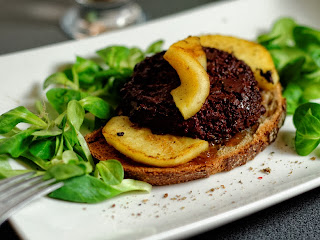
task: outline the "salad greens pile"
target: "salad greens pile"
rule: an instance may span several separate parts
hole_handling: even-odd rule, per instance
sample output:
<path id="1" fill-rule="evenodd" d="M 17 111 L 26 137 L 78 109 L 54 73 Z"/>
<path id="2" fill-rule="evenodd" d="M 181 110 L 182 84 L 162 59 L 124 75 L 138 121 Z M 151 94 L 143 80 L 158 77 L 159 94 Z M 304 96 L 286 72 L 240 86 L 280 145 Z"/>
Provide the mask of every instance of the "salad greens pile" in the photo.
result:
<path id="1" fill-rule="evenodd" d="M 274 25 L 272 29 L 269 33 L 261 35 L 257 38 L 258 42 L 266 47 L 270 53 L 280 76 L 281 83 L 284 88 L 283 94 L 287 101 L 287 114 L 294 114 L 293 118 L 296 129 L 296 133 L 295 144 L 297 153 L 301 155 L 307 155 L 313 151 L 320 143 L 320 105 L 316 103 L 310 103 L 310 101 L 320 98 L 320 31 L 309 27 L 300 25 L 291 18 L 280 18 Z"/>
<path id="2" fill-rule="evenodd" d="M 284 88 L 284 96 L 287 100 L 287 114 L 293 114 L 296 108 L 301 104 L 320 97 L 320 31 L 304 26 L 298 25 L 292 18 L 280 18 L 274 25 L 270 33 L 261 35 L 257 38 L 258 42 L 266 47 L 270 53 L 280 76 L 281 83 Z"/>
<path id="3" fill-rule="evenodd" d="M 310 102 L 299 106 L 296 110 L 293 119 L 294 124 L 297 130 L 296 133 L 295 142 L 296 150 L 299 155 L 305 156 L 312 152 L 320 143 L 320 104 Z"/>
<path id="4" fill-rule="evenodd" d="M 48 196 L 69 201 L 92 203 L 99 202 L 124 192 L 136 190 L 151 191 L 151 185 L 143 182 L 130 179 L 124 179 L 124 171 L 119 161 L 113 159 L 96 163 L 92 157 L 84 137 L 83 132 L 102 126 L 113 114 L 119 100 L 119 90 L 132 74 L 135 64 L 144 59 L 147 55 L 161 51 L 163 41 L 157 41 L 149 46 L 146 51 L 136 48 L 128 48 L 124 46 L 111 46 L 97 51 L 98 59 L 94 60 L 77 57 L 75 63 L 64 71 L 55 73 L 48 77 L 44 82 L 43 87 L 46 91 L 46 101 L 36 101 L 37 114 L 33 113 L 23 106 L 16 107 L 0 116 L 0 133 L 3 137 L 0 141 L 0 179 L 36 170 L 39 175 L 43 175 L 45 179 L 54 178 L 58 181 L 63 181 L 65 185 Z M 18 159 L 28 166 L 25 170 L 13 170 L 8 161 L 9 157 Z"/>

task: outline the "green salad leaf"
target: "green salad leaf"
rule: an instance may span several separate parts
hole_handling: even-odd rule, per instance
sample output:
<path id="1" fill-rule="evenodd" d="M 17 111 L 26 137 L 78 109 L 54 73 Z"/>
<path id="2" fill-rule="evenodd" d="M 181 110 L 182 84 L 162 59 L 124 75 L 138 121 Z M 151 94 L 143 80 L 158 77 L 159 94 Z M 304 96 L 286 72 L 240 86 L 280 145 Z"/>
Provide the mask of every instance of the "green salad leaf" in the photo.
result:
<path id="1" fill-rule="evenodd" d="M 292 32 L 295 26 L 296 26 L 296 22 L 291 18 L 282 18 L 275 22 L 270 32 L 262 35 L 258 36 L 257 40 L 260 44 L 264 45 L 269 48 L 268 49 L 285 47 L 294 45 L 293 33 Z"/>
<path id="2" fill-rule="evenodd" d="M 164 43 L 164 41 L 163 40 L 159 40 L 153 43 L 147 48 L 146 53 L 147 54 L 154 54 L 162 51 L 162 47 Z"/>
<path id="3" fill-rule="evenodd" d="M 145 182 L 132 179 L 123 179 L 121 183 L 117 185 L 113 185 L 112 187 L 122 192 L 137 191 L 143 191 L 150 192 L 152 188 L 153 187 L 149 184 L 145 183 Z"/>
<path id="4" fill-rule="evenodd" d="M 121 183 L 124 177 L 123 167 L 122 166 L 120 162 L 116 160 L 110 160 L 106 161 L 102 161 L 100 162 L 96 165 L 96 174 L 99 174 L 103 181 L 108 184 L 112 185 L 116 185 Z"/>
<path id="5" fill-rule="evenodd" d="M 299 155 L 305 156 L 309 154 L 319 145 L 320 141 L 320 104 L 314 103 L 306 103 L 299 106 L 296 110 L 293 117 L 293 121 L 296 128 L 296 132 L 295 143 L 296 150 Z"/>
<path id="6" fill-rule="evenodd" d="M 129 68 L 129 69 L 134 67 L 134 65 L 144 59 L 144 53 L 140 50 L 136 48 L 132 48 L 130 49 L 124 46 L 111 46 L 113 47 L 108 47 L 104 49 L 97 51 L 97 53 L 105 62 L 108 65 L 112 68 L 116 69 Z"/>
<path id="7" fill-rule="evenodd" d="M 49 194 L 50 197 L 68 201 L 84 203 L 95 203 L 100 202 L 118 195 L 123 192 L 116 189 L 97 178 L 90 175 L 81 175 L 81 176 L 70 178 L 64 181 L 64 185 L 60 188 Z"/>
<path id="8" fill-rule="evenodd" d="M 289 83 L 283 92 L 283 96 L 286 98 L 287 106 L 287 113 L 290 114 L 294 114 L 294 113 L 296 109 L 301 103 L 306 102 L 306 101 L 303 97 L 304 92 L 299 85 L 298 85 L 294 83 Z"/>
<path id="9" fill-rule="evenodd" d="M 150 192 L 152 187 L 150 184 L 144 182 L 131 179 L 123 179 L 123 170 L 122 166 L 120 162 L 116 160 L 109 160 L 105 161 L 102 161 L 97 164 L 98 177 L 94 177 L 88 174 L 75 177 L 69 178 L 64 182 L 64 186 L 48 195 L 51 197 L 69 201 L 85 203 L 96 203 L 113 197 L 125 192 L 134 191 L 143 191 Z M 75 173 L 75 171 L 68 171 L 68 173 Z M 62 171 L 59 170 L 58 172 L 60 175 Z M 103 179 L 101 181 L 99 176 Z"/>
<path id="10" fill-rule="evenodd" d="M 276 67 L 279 73 L 281 83 L 284 88 L 284 95 L 287 99 L 287 113 L 292 114 L 299 105 L 314 99 L 320 98 L 320 72 L 320 31 L 312 28 L 300 25 L 293 18 L 281 18 L 275 22 L 273 27 L 269 33 L 258 36 L 257 41 L 268 49 L 274 61 Z"/>
<path id="11" fill-rule="evenodd" d="M 19 157 L 27 150 L 33 139 L 33 138 L 32 134 L 37 130 L 31 128 L 24 130 L 20 131 L 12 136 L 10 137 L 0 139 L 0 154 L 9 154 L 13 157 L 15 158 Z"/>
<path id="12" fill-rule="evenodd" d="M 0 134 L 8 133 L 9 132 L 19 123 L 29 123 L 35 126 L 40 128 L 48 126 L 46 125 L 48 124 L 31 112 L 21 105 L 20 107 L 15 108 L 5 113 L 0 116 Z"/>
<path id="13" fill-rule="evenodd" d="M 30 145 L 29 148 L 30 153 L 34 156 L 40 158 L 44 160 L 48 160 L 53 158 L 55 152 L 56 140 L 53 138 L 44 138 L 46 139 L 41 139 L 33 141 Z"/>
<path id="14" fill-rule="evenodd" d="M 49 168 L 46 172 L 46 177 L 50 178 L 52 177 L 56 179 L 57 180 L 65 180 L 73 177 L 85 175 L 85 170 L 81 167 L 75 164 L 56 164 Z"/>
<path id="15" fill-rule="evenodd" d="M 43 83 L 43 88 L 46 92 L 46 102 L 37 101 L 35 105 L 39 114 L 35 114 L 22 106 L 13 109 L 0 116 L 0 134 L 4 135 L 0 140 L 0 179 L 17 175 L 30 171 L 34 171 L 38 174 L 44 175 L 45 179 L 54 178 L 65 183 L 63 187 L 53 192 L 49 196 L 55 198 L 69 201 L 91 203 L 99 202 L 128 191 L 151 191 L 151 185 L 143 182 L 124 178 L 124 173 L 121 163 L 115 159 L 96 163 L 91 154 L 82 132 L 89 130 L 92 126 L 100 127 L 113 116 L 119 100 L 119 90 L 132 75 L 134 66 L 141 61 L 149 54 L 160 52 L 164 41 L 157 41 L 149 46 L 146 51 L 140 49 L 136 47 L 129 48 L 125 46 L 112 46 L 96 51 L 99 59 L 95 60 L 87 59 L 77 56 L 75 63 L 69 66 L 65 70 L 51 74 Z M 7 157 L 22 160 L 30 167 L 26 170 L 13 170 L 7 160 Z M 49 114 L 46 110 L 46 105 L 55 112 Z M 20 123 L 28 125 L 20 130 Z"/>
<path id="16" fill-rule="evenodd" d="M 43 85 L 43 89 L 45 89 L 49 87 L 51 85 L 59 85 L 67 87 L 69 87 L 76 90 L 80 87 L 74 83 L 74 82 L 70 80 L 64 72 L 57 72 L 48 77 L 45 81 Z"/>
<path id="17" fill-rule="evenodd" d="M 305 156 L 311 153 L 320 143 L 320 105 L 309 101 L 320 98 L 320 31 L 309 27 L 298 24 L 293 18 L 281 18 L 275 22 L 270 32 L 259 36 L 256 40 L 268 49 L 272 57 L 280 77 L 280 82 L 284 88 L 283 95 L 286 99 L 287 103 L 287 114 L 294 114 L 293 119 L 296 130 L 295 143 L 296 152 L 300 155 Z"/>
<path id="18" fill-rule="evenodd" d="M 113 115 L 113 109 L 111 105 L 107 102 L 103 100 L 100 98 L 93 96 L 87 96 L 89 97 L 82 98 L 79 102 L 83 108 L 87 111 L 91 113 L 95 116 L 101 119 L 106 119 L 111 118 L 109 117 Z"/>

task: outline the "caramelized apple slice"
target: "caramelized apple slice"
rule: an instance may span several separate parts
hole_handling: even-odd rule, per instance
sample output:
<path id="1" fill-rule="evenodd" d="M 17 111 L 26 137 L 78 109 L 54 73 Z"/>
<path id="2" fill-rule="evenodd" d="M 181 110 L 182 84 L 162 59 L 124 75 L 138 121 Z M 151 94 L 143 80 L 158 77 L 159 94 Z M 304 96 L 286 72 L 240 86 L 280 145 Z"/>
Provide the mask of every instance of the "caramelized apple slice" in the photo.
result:
<path id="1" fill-rule="evenodd" d="M 208 150 L 209 146 L 207 141 L 185 137 L 181 137 L 170 135 L 160 135 L 152 134 L 149 128 L 139 128 L 131 122 L 127 116 L 118 116 L 112 118 L 103 129 L 102 132 L 107 142 L 120 152 L 135 161 L 149 165 L 161 167 L 169 167 L 179 165 L 188 162 L 197 156 L 202 152 Z"/>
<path id="2" fill-rule="evenodd" d="M 279 77 L 270 54 L 262 45 L 252 42 L 246 40 L 240 39 L 234 37 L 218 35 L 204 35 L 200 37 L 201 46 L 216 48 L 233 54 L 237 58 L 244 61 L 252 70 L 260 88 L 268 90 L 272 89 L 276 84 L 279 80 Z"/>
<path id="3" fill-rule="evenodd" d="M 170 47 L 164 55 L 164 57 L 177 72 L 181 81 L 181 85 L 177 88 L 171 91 L 171 94 L 177 107 L 185 120 L 196 114 L 201 108 L 209 94 L 210 88 L 210 84 L 209 77 L 206 71 L 206 65 L 207 65 L 205 52 L 203 50 L 198 37 L 188 37 L 188 38 L 173 44 Z"/>

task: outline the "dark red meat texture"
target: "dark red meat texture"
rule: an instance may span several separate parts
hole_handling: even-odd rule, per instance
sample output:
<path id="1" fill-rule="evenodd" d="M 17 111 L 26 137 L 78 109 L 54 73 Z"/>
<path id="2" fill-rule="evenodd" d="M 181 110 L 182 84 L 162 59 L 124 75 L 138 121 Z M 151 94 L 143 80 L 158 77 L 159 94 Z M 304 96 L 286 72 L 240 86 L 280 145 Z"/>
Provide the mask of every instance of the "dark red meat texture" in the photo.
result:
<path id="1" fill-rule="evenodd" d="M 180 79 L 176 72 L 167 61 L 163 58 L 164 52 L 159 53 L 146 59 L 135 66 L 134 73 L 131 79 L 121 90 L 122 100 L 119 107 L 121 114 L 129 116 L 131 121 L 136 123 L 143 127 L 149 127 L 154 133 L 161 134 L 171 134 L 203 139 L 216 143 L 220 143 L 241 131 L 255 124 L 260 117 L 265 112 L 265 108 L 261 104 L 261 96 L 251 68 L 242 61 L 235 58 L 232 54 L 212 48 L 204 48 L 207 58 L 207 71 L 209 75 L 211 88 L 210 93 L 200 111 L 191 118 L 184 120 L 181 114 L 176 106 L 170 93 L 174 89 L 180 85 Z"/>

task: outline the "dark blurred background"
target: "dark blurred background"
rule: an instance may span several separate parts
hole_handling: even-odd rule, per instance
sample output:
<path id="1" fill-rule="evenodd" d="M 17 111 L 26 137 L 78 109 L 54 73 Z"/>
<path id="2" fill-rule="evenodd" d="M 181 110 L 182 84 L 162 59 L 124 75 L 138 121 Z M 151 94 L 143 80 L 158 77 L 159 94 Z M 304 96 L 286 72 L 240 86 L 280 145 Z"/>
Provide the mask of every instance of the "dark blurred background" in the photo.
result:
<path id="1" fill-rule="evenodd" d="M 61 29 L 60 22 L 66 11 L 75 5 L 75 0 L 0 0 L 0 54 L 3 54 L 12 52 L 36 47 L 64 41 L 70 39 Z M 188 9 L 212 2 L 217 2 L 220 0 L 136 0 L 145 13 L 147 20 L 150 20 L 176 13 Z"/>

